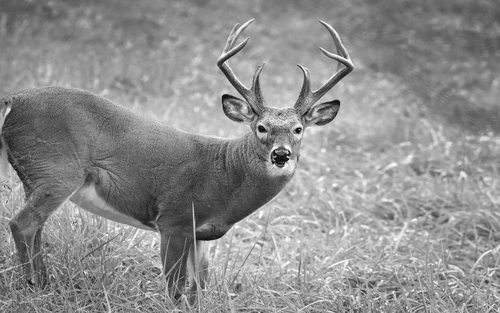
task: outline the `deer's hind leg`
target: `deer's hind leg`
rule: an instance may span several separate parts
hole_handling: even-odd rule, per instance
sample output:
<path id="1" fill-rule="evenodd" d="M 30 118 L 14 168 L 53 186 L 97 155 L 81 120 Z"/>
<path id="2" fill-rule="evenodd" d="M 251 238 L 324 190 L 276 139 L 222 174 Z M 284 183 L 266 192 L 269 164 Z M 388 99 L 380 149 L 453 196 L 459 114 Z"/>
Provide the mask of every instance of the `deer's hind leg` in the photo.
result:
<path id="1" fill-rule="evenodd" d="M 77 183 L 61 185 L 47 183 L 37 188 L 29 190 L 25 184 L 25 190 L 28 189 L 26 203 L 22 209 L 10 222 L 10 227 L 24 272 L 29 283 L 43 288 L 47 283 L 47 272 L 43 260 L 41 248 L 41 236 L 43 226 L 48 217 L 60 207 L 79 187 Z M 69 187 L 74 184 L 74 188 Z"/>

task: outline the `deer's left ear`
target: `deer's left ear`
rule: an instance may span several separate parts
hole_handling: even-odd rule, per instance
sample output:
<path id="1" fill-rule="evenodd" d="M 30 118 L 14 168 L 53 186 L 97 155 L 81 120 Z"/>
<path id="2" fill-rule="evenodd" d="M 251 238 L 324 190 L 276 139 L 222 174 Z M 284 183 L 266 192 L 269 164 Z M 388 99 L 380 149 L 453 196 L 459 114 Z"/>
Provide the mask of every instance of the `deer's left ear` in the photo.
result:
<path id="1" fill-rule="evenodd" d="M 324 125 L 332 121 L 336 116 L 339 110 L 340 106 L 340 100 L 334 100 L 328 102 L 318 103 L 314 105 L 303 115 L 303 119 L 306 126 L 311 126 L 315 125 L 319 126 Z"/>

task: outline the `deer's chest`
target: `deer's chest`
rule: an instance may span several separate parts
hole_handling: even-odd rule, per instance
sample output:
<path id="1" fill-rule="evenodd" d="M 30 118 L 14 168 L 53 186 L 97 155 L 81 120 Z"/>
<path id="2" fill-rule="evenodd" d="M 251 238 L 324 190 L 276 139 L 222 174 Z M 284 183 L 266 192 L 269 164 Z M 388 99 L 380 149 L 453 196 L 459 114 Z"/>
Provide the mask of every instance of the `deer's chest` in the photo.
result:
<path id="1" fill-rule="evenodd" d="M 194 208 L 199 226 L 196 227 L 196 235 L 198 240 L 213 240 L 222 237 L 233 225 L 254 212 L 271 200 L 279 193 L 289 180 L 288 177 L 282 180 L 270 181 L 272 180 L 253 181 L 252 183 L 242 184 L 240 188 L 232 189 L 228 188 L 225 192 L 218 192 L 218 196 L 208 197 L 209 201 L 204 201 L 200 197 L 198 203 L 194 202 Z"/>

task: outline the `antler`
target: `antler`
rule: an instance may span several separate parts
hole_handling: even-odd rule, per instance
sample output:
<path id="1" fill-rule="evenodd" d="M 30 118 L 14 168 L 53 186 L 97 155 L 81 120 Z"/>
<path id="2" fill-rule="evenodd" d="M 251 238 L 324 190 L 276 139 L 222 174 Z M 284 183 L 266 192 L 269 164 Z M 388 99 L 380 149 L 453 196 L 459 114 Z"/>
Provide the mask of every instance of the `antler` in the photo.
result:
<path id="1" fill-rule="evenodd" d="M 337 50 L 340 55 L 334 54 L 320 47 L 319 49 L 328 57 L 339 62 L 336 71 L 325 84 L 315 91 L 311 91 L 311 84 L 308 69 L 298 64 L 304 75 L 304 80 L 302 89 L 294 108 L 298 110 L 302 114 L 308 111 L 314 103 L 318 101 L 323 96 L 343 78 L 353 70 L 354 66 L 347 50 L 342 43 L 338 34 L 331 25 L 323 21 L 319 22 L 325 26 L 330 33 L 334 41 Z M 342 64 L 345 67 L 340 70 L 339 69 Z"/>
<path id="2" fill-rule="evenodd" d="M 254 111 L 259 115 L 265 108 L 264 100 L 261 91 L 259 81 L 259 76 L 265 64 L 260 65 L 254 74 L 253 81 L 251 89 L 249 89 L 243 85 L 236 76 L 230 67 L 227 61 L 245 47 L 249 39 L 248 37 L 241 43 L 234 47 L 233 46 L 242 32 L 255 20 L 251 19 L 238 28 L 239 24 L 236 24 L 233 28 L 228 38 L 222 53 L 217 62 L 218 66 L 225 75 L 229 81 L 234 87 L 245 99 Z"/>

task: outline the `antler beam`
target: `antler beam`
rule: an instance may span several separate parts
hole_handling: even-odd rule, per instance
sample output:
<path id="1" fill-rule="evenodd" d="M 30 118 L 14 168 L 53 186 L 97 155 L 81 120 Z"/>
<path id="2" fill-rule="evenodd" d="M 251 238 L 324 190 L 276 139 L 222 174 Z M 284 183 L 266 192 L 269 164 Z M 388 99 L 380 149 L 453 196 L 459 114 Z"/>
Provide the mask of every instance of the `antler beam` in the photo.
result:
<path id="1" fill-rule="evenodd" d="M 249 89 L 239 80 L 230 67 L 228 63 L 228 60 L 244 48 L 248 42 L 249 38 L 246 38 L 245 40 L 234 47 L 233 46 L 241 34 L 255 19 L 251 19 L 238 28 L 239 24 L 236 24 L 233 28 L 228 38 L 222 53 L 217 62 L 217 64 L 228 80 L 234 87 L 245 99 L 256 113 L 259 114 L 265 109 L 264 101 L 259 82 L 259 76 L 265 64 L 259 66 L 254 74 L 253 79 L 252 87 Z"/>
<path id="2" fill-rule="evenodd" d="M 319 48 L 326 56 L 339 62 L 338 66 L 336 71 L 325 84 L 315 91 L 311 91 L 311 83 L 308 69 L 299 64 L 298 65 L 304 75 L 304 80 L 302 90 L 294 107 L 302 114 L 308 111 L 314 103 L 318 101 L 323 96 L 343 78 L 353 70 L 354 66 L 347 50 L 341 41 L 340 37 L 333 27 L 324 21 L 319 22 L 328 30 L 332 37 L 339 55 L 329 52 L 321 47 Z M 342 64 L 343 68 L 339 70 Z"/>

